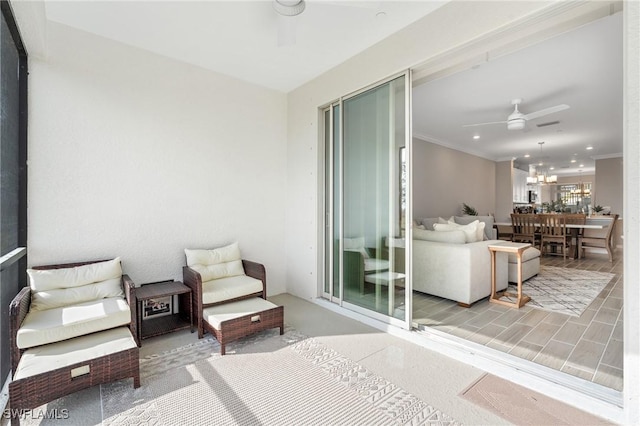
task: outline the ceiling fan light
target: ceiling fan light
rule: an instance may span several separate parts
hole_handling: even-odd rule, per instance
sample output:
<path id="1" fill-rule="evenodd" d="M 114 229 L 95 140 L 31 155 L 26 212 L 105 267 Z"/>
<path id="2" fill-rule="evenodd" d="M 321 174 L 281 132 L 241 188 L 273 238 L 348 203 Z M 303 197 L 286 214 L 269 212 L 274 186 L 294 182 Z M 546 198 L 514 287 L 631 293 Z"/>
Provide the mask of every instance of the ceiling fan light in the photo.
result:
<path id="1" fill-rule="evenodd" d="M 510 120 L 507 123 L 507 129 L 510 130 L 520 130 L 524 129 L 525 125 L 525 120 L 520 118 L 516 119 Z"/>
<path id="2" fill-rule="evenodd" d="M 273 0 L 273 7 L 278 14 L 285 16 L 296 16 L 302 13 L 305 9 L 306 5 L 304 0 Z"/>

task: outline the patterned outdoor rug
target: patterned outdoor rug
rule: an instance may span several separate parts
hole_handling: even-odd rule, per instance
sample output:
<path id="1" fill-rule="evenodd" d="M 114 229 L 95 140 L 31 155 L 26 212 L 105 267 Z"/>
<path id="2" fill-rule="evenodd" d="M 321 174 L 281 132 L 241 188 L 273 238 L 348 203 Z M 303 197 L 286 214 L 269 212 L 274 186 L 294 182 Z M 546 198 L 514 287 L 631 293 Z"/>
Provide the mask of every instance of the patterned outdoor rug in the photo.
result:
<path id="1" fill-rule="evenodd" d="M 179 424 L 252 425 L 373 425 L 455 425 L 456 421 L 412 395 L 313 339 L 288 328 L 282 337 L 276 330 L 267 331 L 227 346 L 227 354 L 223 357 L 217 354 L 220 345 L 209 336 L 193 344 L 157 355 L 141 359 L 141 388 L 133 390 L 130 379 L 102 386 L 103 425 L 175 425 Z"/>
<path id="2" fill-rule="evenodd" d="M 615 274 L 567 268 L 547 266 L 541 266 L 540 273 L 523 283 L 523 293 L 531 297 L 531 301 L 526 305 L 541 309 L 579 317 L 584 310 L 588 307 L 610 281 L 614 278 Z M 516 285 L 509 284 L 509 291 L 517 292 Z"/>

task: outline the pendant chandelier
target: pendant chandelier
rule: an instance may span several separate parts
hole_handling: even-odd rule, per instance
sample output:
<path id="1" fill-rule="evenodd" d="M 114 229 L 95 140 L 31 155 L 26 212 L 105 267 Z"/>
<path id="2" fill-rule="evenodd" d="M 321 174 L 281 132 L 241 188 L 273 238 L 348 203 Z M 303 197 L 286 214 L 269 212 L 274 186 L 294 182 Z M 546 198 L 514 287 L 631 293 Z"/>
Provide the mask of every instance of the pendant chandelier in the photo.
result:
<path id="1" fill-rule="evenodd" d="M 535 169 L 535 175 L 527 177 L 527 184 L 553 184 L 557 183 L 557 175 L 549 175 L 547 167 L 545 167 L 542 161 L 542 145 L 546 142 L 542 141 L 538 143 L 540 147 L 540 161 Z"/>

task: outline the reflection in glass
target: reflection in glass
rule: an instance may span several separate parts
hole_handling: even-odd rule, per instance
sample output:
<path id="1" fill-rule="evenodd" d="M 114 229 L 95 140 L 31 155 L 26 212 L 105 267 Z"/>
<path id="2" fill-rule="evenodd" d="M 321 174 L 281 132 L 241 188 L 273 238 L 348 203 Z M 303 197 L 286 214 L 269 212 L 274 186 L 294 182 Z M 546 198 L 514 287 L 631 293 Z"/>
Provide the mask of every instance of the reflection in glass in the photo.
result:
<path id="1" fill-rule="evenodd" d="M 343 101 L 343 132 L 343 259 L 344 301 L 404 320 L 404 260 L 401 236 L 402 196 L 401 149 L 405 143 L 405 85 L 404 76 Z"/>

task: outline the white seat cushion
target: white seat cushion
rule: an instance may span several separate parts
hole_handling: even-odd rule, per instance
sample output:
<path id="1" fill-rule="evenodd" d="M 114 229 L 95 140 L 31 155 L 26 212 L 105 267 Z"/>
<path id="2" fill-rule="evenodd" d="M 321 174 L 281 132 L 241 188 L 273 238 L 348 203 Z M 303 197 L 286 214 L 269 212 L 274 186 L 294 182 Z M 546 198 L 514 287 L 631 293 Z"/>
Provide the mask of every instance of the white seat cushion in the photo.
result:
<path id="1" fill-rule="evenodd" d="M 203 309 L 203 319 L 215 328 L 219 330 L 222 322 L 233 319 L 262 312 L 277 307 L 276 305 L 262 298 L 257 297 L 230 303 L 223 304 Z"/>
<path id="2" fill-rule="evenodd" d="M 55 370 L 79 363 L 131 349 L 137 346 L 127 326 L 117 328 L 39 347 L 28 349 L 22 356 L 13 377 L 14 381 L 46 372 Z"/>
<path id="3" fill-rule="evenodd" d="M 202 286 L 203 290 L 202 299 L 202 303 L 206 305 L 236 298 L 248 295 L 255 293 L 262 292 L 263 288 L 262 281 L 245 275 L 229 277 L 203 282 Z"/>
<path id="4" fill-rule="evenodd" d="M 53 343 L 95 332 L 129 324 L 131 320 L 131 314 L 129 306 L 124 298 L 107 298 L 74 305 L 40 311 L 29 311 L 17 333 L 17 346 L 22 349 Z"/>
<path id="5" fill-rule="evenodd" d="M 389 260 L 379 259 L 369 258 L 364 260 L 364 272 L 383 271 L 389 269 Z"/>

